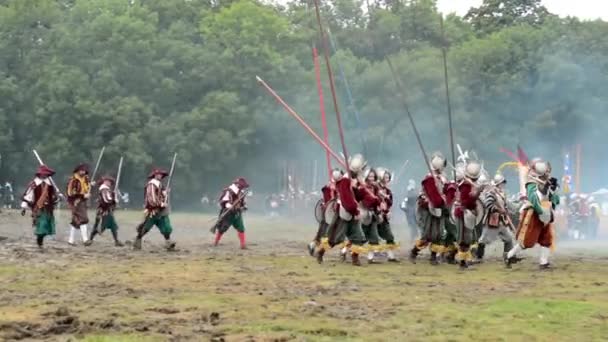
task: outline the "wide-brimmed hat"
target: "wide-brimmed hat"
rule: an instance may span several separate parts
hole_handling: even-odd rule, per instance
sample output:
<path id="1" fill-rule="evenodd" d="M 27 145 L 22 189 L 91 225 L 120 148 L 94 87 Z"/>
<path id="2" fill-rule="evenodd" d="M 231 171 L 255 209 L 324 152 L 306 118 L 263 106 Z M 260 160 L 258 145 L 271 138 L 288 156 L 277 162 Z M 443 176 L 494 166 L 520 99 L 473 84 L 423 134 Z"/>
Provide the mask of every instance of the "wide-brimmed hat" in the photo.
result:
<path id="1" fill-rule="evenodd" d="M 41 176 L 46 177 L 53 176 L 55 173 L 55 171 L 47 166 L 45 165 L 40 165 L 37 170 L 36 172 L 36 176 Z"/>
<path id="2" fill-rule="evenodd" d="M 169 173 L 165 170 L 160 168 L 155 168 L 149 173 L 148 178 L 149 180 L 159 174 L 163 176 L 163 178 L 167 176 L 168 176 Z"/>
<path id="3" fill-rule="evenodd" d="M 249 185 L 246 179 L 242 177 L 239 177 L 235 179 L 234 184 L 236 184 L 240 189 L 244 189 L 249 187 Z"/>
<path id="4" fill-rule="evenodd" d="M 89 168 L 88 164 L 84 163 L 80 163 L 82 164 L 77 165 L 75 169 L 74 168 L 73 173 L 76 173 L 80 171 L 85 171 L 87 175 L 89 172 Z"/>

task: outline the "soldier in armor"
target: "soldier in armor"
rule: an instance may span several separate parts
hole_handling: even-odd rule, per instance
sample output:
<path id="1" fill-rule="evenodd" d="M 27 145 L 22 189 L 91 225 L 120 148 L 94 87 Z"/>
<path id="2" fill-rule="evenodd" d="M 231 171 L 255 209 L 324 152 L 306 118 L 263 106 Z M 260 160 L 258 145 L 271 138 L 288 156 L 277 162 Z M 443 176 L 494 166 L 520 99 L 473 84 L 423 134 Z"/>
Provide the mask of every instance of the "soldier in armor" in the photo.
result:
<path id="1" fill-rule="evenodd" d="M 356 266 L 361 266 L 359 255 L 366 250 L 362 247 L 365 241 L 360 222 L 362 212 L 359 208 L 363 196 L 360 191 L 360 184 L 362 181 L 357 178 L 363 173 L 366 165 L 363 155 L 357 154 L 349 158 L 349 172 L 340 179 L 336 184 L 339 203 L 337 219 L 328 227 L 327 237 L 323 238 L 317 254 L 318 263 L 322 263 L 325 251 L 330 248 L 341 242 L 342 238 L 345 237 L 350 241 L 351 246 L 352 264 Z"/>
<path id="2" fill-rule="evenodd" d="M 22 207 L 21 215 L 24 216 L 27 209 L 30 209 L 38 247 L 42 249 L 45 235 L 55 235 L 55 226 L 54 209 L 59 200 L 57 192 L 50 179 L 56 172 L 45 165 L 41 165 L 38 169 L 33 180 L 29 183 L 25 192 L 22 197 L 21 209 Z"/>
<path id="3" fill-rule="evenodd" d="M 240 243 L 240 249 L 247 249 L 246 244 L 245 227 L 243 222 L 242 213 L 247 210 L 245 199 L 247 195 L 247 191 L 249 185 L 245 178 L 238 177 L 231 185 L 224 189 L 220 198 L 219 202 L 221 210 L 220 213 L 220 218 L 215 226 L 215 233 L 214 246 L 218 245 L 222 237 L 230 227 L 235 227 Z"/>
<path id="4" fill-rule="evenodd" d="M 165 249 L 174 251 L 176 243 L 171 240 L 172 227 L 170 222 L 168 204 L 167 202 L 170 189 L 166 189 L 161 181 L 170 173 L 162 169 L 154 168 L 148 176 L 148 181 L 145 188 L 144 197 L 144 221 L 137 226 L 137 235 L 133 245 L 134 250 L 140 250 L 142 246 L 142 237 L 151 230 L 153 226 L 157 226 L 159 230 L 165 239 Z"/>
<path id="5" fill-rule="evenodd" d="M 326 231 L 330 222 L 326 216 L 330 216 L 329 218 L 331 221 L 331 215 L 325 215 L 328 206 L 334 206 L 328 210 L 335 214 L 336 197 L 337 198 L 336 182 L 340 180 L 343 176 L 343 172 L 339 169 L 332 169 L 330 181 L 321 189 L 322 195 L 320 202 L 315 209 L 315 214 L 319 223 L 317 231 L 313 241 L 310 242 L 308 246 L 309 254 L 314 257 L 315 252 L 320 245 L 322 238 L 326 235 Z"/>
<path id="6" fill-rule="evenodd" d="M 99 234 L 100 235 L 108 228 L 111 232 L 115 246 L 122 247 L 123 243 L 119 240 L 117 235 L 118 227 L 114 215 L 114 211 L 117 204 L 117 195 L 113 188 L 116 181 L 113 177 L 105 176 L 100 179 L 97 183 L 100 184 L 98 198 L 98 203 L 95 221 L 90 238 L 86 245 L 92 244 L 95 236 Z"/>
<path id="7" fill-rule="evenodd" d="M 420 231 L 419 238 L 410 252 L 410 261 L 414 263 L 420 251 L 430 245 L 431 255 L 430 261 L 432 265 L 438 265 L 438 260 L 437 256 L 443 252 L 443 239 L 445 232 L 445 219 L 446 202 L 443 190 L 447 180 L 443 174 L 443 172 L 447 164 L 445 157 L 441 153 L 437 152 L 432 155 L 430 162 L 430 166 L 432 173 L 427 174 L 421 183 L 422 187 L 421 192 L 417 199 L 416 218 Z"/>
<path id="8" fill-rule="evenodd" d="M 507 253 L 512 249 L 515 243 L 514 231 L 514 226 L 510 219 L 509 206 L 505 192 L 507 181 L 503 175 L 497 174 L 494 178 L 493 183 L 489 186 L 485 188 L 481 197 L 486 214 L 483 224 L 483 230 L 478 242 L 478 246 L 475 257 L 479 261 L 483 260 L 485 252 L 486 245 L 490 244 L 500 238 L 504 244 L 504 249 L 503 258 L 506 258 Z"/>
<path id="9" fill-rule="evenodd" d="M 378 174 L 374 168 L 369 169 L 365 178 L 365 182 L 362 182 L 359 186 L 358 192 L 362 198 L 361 202 L 362 206 L 361 210 L 361 228 L 369 245 L 368 258 L 368 263 L 374 263 L 375 254 L 379 252 L 379 246 L 380 240 L 378 232 L 378 225 L 380 201 L 378 194 L 379 190 L 378 181 Z"/>
<path id="10" fill-rule="evenodd" d="M 470 248 L 472 244 L 476 241 L 476 236 L 475 229 L 480 222 L 483 215 L 483 207 L 479 201 L 480 191 L 477 181 L 481 173 L 481 164 L 475 161 L 469 161 L 465 167 L 464 177 L 458 186 L 458 197 L 454 207 L 454 218 L 458 231 L 458 250 L 456 258 L 459 262 L 461 269 L 467 269 L 472 259 Z"/>
<path id="11" fill-rule="evenodd" d="M 540 262 L 540 270 L 550 269 L 549 255 L 554 246 L 554 232 L 553 227 L 554 215 L 554 211 L 561 200 L 557 194 L 558 184 L 557 179 L 551 176 L 551 164 L 540 159 L 535 159 L 530 162 L 525 186 L 527 197 L 527 202 L 522 208 L 521 218 L 517 234 L 517 242 L 511 251 L 509 251 L 505 260 L 506 265 L 509 269 L 513 263 L 517 262 L 516 256 L 521 250 L 532 248 L 537 244 L 541 245 Z"/>
<path id="12" fill-rule="evenodd" d="M 385 240 L 387 249 L 388 259 L 389 262 L 397 262 L 397 260 L 394 252 L 398 247 L 395 240 L 390 223 L 391 215 L 391 210 L 393 203 L 393 194 L 389 187 L 388 187 L 392 179 L 392 174 L 387 170 L 380 167 L 377 171 L 380 179 L 379 184 L 379 189 L 378 193 L 381 202 L 379 210 L 377 230 L 380 237 Z"/>
<path id="13" fill-rule="evenodd" d="M 75 246 L 75 242 L 78 230 L 79 231 L 83 242 L 86 246 L 89 240 L 88 227 L 88 200 L 90 197 L 90 191 L 93 184 L 90 183 L 89 176 L 89 169 L 88 165 L 83 163 L 78 165 L 74 170 L 71 178 L 69 179 L 67 187 L 67 202 L 72 214 L 70 224 L 70 232 L 68 241 L 68 245 Z"/>
<path id="14" fill-rule="evenodd" d="M 446 208 L 444 211 L 445 215 L 445 232 L 443 244 L 444 248 L 443 253 L 443 260 L 449 264 L 455 264 L 456 262 L 455 258 L 458 250 L 456 242 L 458 241 L 458 229 L 455 223 L 450 216 L 455 202 L 458 190 L 458 186 L 464 178 L 464 164 L 457 164 L 455 170 L 455 180 L 447 182 L 444 187 L 443 192 L 445 196 Z"/>

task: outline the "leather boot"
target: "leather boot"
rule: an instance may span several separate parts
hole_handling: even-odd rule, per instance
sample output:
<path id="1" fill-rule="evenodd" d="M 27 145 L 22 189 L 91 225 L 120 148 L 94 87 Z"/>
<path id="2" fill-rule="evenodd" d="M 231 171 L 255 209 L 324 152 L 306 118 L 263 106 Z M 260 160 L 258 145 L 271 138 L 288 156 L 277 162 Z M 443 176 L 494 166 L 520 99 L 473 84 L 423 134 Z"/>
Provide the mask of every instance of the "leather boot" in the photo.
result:
<path id="1" fill-rule="evenodd" d="M 357 253 L 352 253 L 351 255 L 352 261 L 352 265 L 355 266 L 361 266 L 361 263 L 359 259 L 359 254 Z"/>
<path id="2" fill-rule="evenodd" d="M 410 252 L 409 257 L 410 263 L 411 261 L 414 265 L 416 263 L 416 259 L 418 255 L 419 251 L 420 250 L 416 247 L 414 247 Z"/>

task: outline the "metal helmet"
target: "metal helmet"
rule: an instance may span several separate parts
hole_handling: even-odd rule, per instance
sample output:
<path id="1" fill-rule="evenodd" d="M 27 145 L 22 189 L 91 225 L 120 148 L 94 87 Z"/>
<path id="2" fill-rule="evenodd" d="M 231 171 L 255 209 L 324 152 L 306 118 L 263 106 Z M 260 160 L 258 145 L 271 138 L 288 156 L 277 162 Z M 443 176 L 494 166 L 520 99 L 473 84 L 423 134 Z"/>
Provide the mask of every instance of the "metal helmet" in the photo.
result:
<path id="1" fill-rule="evenodd" d="M 470 161 L 465 167 L 465 172 L 464 172 L 466 177 L 474 180 L 479 179 L 481 175 L 482 167 L 480 163 L 476 161 Z"/>
<path id="2" fill-rule="evenodd" d="M 364 170 L 367 164 L 367 163 L 363 155 L 360 154 L 356 154 L 350 157 L 348 162 L 350 171 L 351 171 L 356 174 L 359 173 Z"/>
<path id="3" fill-rule="evenodd" d="M 365 170 L 363 174 L 364 180 L 365 178 L 366 182 L 369 176 L 369 175 L 373 173 L 374 177 L 374 182 L 378 181 L 378 179 L 379 179 L 377 170 L 373 168 L 369 168 Z"/>
<path id="4" fill-rule="evenodd" d="M 550 164 L 546 162 L 539 158 L 536 158 L 531 161 L 530 170 L 536 174 L 538 176 L 544 176 L 548 174 L 550 172 L 551 168 Z"/>
<path id="5" fill-rule="evenodd" d="M 433 171 L 438 171 L 440 172 L 444 170 L 447 165 L 447 161 L 446 159 L 441 152 L 436 152 L 432 154 L 430 161 L 430 166 Z"/>
<path id="6" fill-rule="evenodd" d="M 498 173 L 494 176 L 494 177 L 493 181 L 494 185 L 499 186 L 497 185 L 506 184 L 506 179 L 502 174 Z"/>
<path id="7" fill-rule="evenodd" d="M 336 182 L 342 178 L 344 174 L 343 171 L 337 168 L 334 168 L 331 173 L 331 176 L 332 180 Z"/>
<path id="8" fill-rule="evenodd" d="M 380 167 L 376 169 L 379 181 L 383 181 L 386 174 L 387 175 L 389 176 L 389 181 L 392 180 L 392 176 L 391 172 L 386 169 L 387 168 Z"/>

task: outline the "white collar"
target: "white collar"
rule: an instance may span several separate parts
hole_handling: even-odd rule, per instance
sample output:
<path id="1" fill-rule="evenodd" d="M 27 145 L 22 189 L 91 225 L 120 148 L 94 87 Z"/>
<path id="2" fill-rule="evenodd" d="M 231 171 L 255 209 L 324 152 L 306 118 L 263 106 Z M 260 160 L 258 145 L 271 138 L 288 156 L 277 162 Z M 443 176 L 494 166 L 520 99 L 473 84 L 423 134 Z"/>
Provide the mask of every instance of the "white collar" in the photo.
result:
<path id="1" fill-rule="evenodd" d="M 110 187 L 108 185 L 104 184 L 102 184 L 99 189 L 100 191 L 106 189 L 110 189 Z"/>
<path id="2" fill-rule="evenodd" d="M 50 179 L 48 178 L 44 179 L 44 180 L 38 177 L 37 176 L 34 180 L 34 184 L 37 186 L 44 182 L 45 183 L 48 185 L 51 185 Z"/>
<path id="3" fill-rule="evenodd" d="M 151 184 L 150 183 L 156 186 L 157 187 L 161 188 L 162 184 L 161 181 L 154 178 L 153 178 L 147 183 Z"/>
<path id="4" fill-rule="evenodd" d="M 233 183 L 229 187 L 230 190 L 236 194 L 238 194 L 240 190 L 237 185 Z"/>

